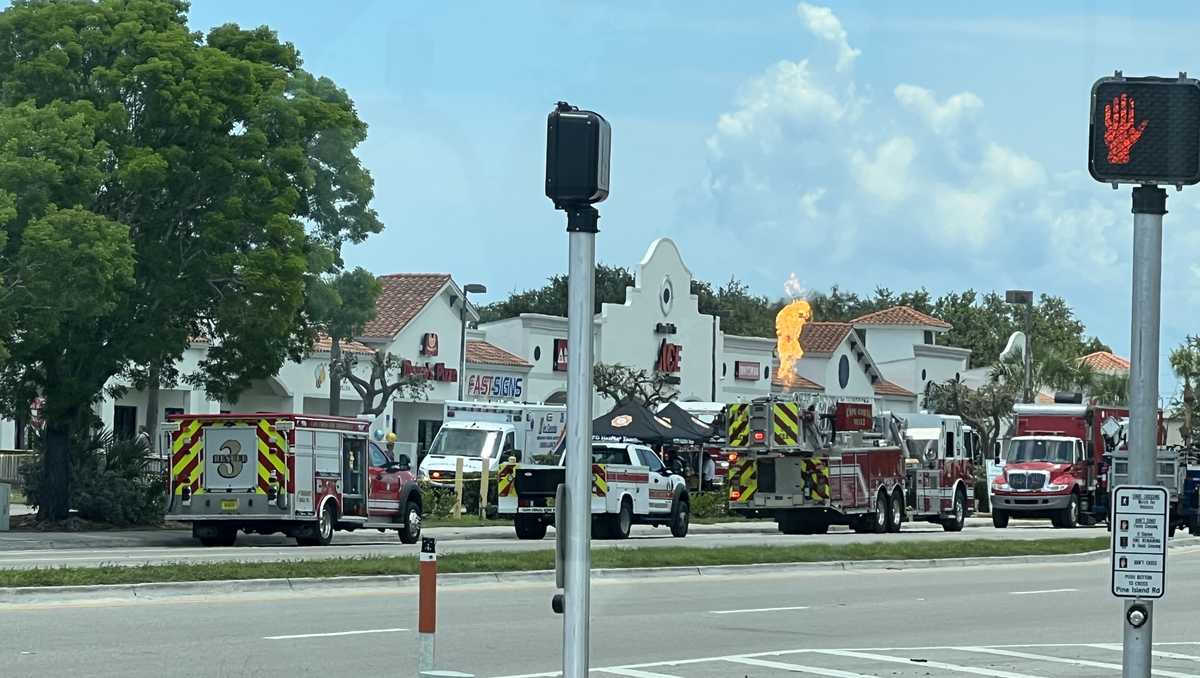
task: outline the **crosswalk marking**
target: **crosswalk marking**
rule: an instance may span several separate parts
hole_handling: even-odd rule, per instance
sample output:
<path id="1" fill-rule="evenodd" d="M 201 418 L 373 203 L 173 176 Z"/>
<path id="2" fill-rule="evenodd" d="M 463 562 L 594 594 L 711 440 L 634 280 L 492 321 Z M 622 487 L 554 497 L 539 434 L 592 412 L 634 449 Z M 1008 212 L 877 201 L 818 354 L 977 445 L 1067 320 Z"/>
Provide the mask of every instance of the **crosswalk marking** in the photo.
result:
<path id="1" fill-rule="evenodd" d="M 680 678 L 677 676 L 626 668 L 608 668 L 595 670 L 601 673 L 607 673 L 622 676 L 626 676 L 630 678 Z"/>
<path id="2" fill-rule="evenodd" d="M 978 675 L 990 676 L 994 678 L 1044 678 L 1046 677 L 979 667 L 966 666 L 931 660 L 924 660 L 917 662 L 911 659 L 871 653 L 846 650 L 813 650 L 817 653 L 835 656 L 848 657 L 882 662 L 897 663 L 912 666 L 922 666 Z"/>
<path id="3" fill-rule="evenodd" d="M 1080 659 L 1066 658 L 1001 649 L 981 647 L 962 647 L 957 649 L 964 652 L 981 653 L 1055 663 L 1067 664 L 1077 666 L 1106 669 L 1121 672 L 1123 667 L 1119 664 Z M 1186 674 L 1153 668 L 1152 674 L 1173 678 L 1195 678 L 1194 674 Z"/>
<path id="4" fill-rule="evenodd" d="M 871 678 L 867 675 L 834 669 L 809 666 L 743 657 L 731 657 L 723 660 L 728 662 L 760 667 L 777 669 L 786 671 L 838 678 Z"/>
<path id="5" fill-rule="evenodd" d="M 1153 656 L 1169 659 L 1173 659 L 1189 661 L 1196 661 L 1200 662 L 1200 656 L 1174 652 L 1154 650 L 1152 652 Z M 1118 644 L 1089 644 L 1088 647 L 1092 647 L 1119 652 L 1123 652 L 1123 647 Z"/>

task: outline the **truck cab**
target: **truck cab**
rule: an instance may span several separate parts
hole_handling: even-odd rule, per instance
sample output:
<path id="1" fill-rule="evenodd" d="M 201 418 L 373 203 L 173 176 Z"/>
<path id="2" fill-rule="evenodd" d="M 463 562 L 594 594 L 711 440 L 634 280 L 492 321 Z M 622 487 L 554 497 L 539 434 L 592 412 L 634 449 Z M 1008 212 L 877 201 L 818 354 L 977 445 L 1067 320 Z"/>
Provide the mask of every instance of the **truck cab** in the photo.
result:
<path id="1" fill-rule="evenodd" d="M 457 421 L 443 424 L 419 466 L 419 478 L 437 485 L 454 485 L 458 461 L 462 458 L 464 475 L 480 475 L 486 463 L 489 472 L 494 472 L 504 452 L 515 454 L 515 427 L 511 424 L 471 421 Z"/>

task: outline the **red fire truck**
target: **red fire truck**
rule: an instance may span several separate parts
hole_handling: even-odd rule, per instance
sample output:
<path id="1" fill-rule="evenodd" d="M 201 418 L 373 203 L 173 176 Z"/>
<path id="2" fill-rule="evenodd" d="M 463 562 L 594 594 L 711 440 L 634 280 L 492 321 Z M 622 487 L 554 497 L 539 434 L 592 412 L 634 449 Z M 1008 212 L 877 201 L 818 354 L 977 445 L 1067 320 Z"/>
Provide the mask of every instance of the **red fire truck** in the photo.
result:
<path id="1" fill-rule="evenodd" d="M 421 497 L 406 454 L 393 459 L 385 448 L 368 439 L 369 421 L 351 418 L 292 414 L 224 414 L 216 415 L 173 415 L 164 426 L 170 458 L 167 520 L 192 523 L 194 537 L 206 546 L 230 546 L 241 532 L 265 534 L 284 532 L 302 545 L 329 545 L 335 529 L 361 529 L 396 530 L 404 544 L 419 541 L 421 526 Z"/>
<path id="2" fill-rule="evenodd" d="M 869 403 L 838 403 L 831 411 L 817 412 L 817 408 L 775 396 L 727 406 L 727 450 L 732 461 L 727 482 L 730 512 L 750 516 L 773 516 L 784 534 L 825 533 L 831 524 L 844 524 L 859 532 L 897 532 L 905 520 L 921 520 L 940 523 L 948 531 L 960 531 L 974 506 L 968 489 L 972 462 L 967 454 L 961 423 L 955 418 L 939 417 L 936 425 L 909 428 L 909 434 L 933 437 L 920 446 L 905 439 L 905 421 L 888 415 L 874 417 Z"/>

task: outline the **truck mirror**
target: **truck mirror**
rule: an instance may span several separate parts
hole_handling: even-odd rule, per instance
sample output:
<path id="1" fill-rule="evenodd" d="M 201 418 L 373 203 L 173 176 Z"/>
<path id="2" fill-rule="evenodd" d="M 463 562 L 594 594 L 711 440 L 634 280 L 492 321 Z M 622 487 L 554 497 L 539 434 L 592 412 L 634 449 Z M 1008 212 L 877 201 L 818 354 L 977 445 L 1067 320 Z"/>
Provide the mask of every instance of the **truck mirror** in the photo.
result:
<path id="1" fill-rule="evenodd" d="M 397 459 L 396 464 L 399 471 L 409 471 L 411 468 L 411 461 L 407 454 L 400 454 Z"/>

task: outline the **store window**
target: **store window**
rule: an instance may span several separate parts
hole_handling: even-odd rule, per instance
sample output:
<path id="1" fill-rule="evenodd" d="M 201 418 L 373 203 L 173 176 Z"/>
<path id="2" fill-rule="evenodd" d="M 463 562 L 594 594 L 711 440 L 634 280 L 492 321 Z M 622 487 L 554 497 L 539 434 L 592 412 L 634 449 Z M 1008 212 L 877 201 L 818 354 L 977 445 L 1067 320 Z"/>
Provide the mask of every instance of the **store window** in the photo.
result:
<path id="1" fill-rule="evenodd" d="M 932 345 L 935 343 L 934 332 L 927 329 L 924 333 L 924 343 L 927 345 Z"/>
<path id="2" fill-rule="evenodd" d="M 134 438 L 137 432 L 137 416 L 138 408 L 134 406 L 126 406 L 118 405 L 114 407 L 113 432 L 115 438 L 119 440 L 126 440 Z"/>
<path id="3" fill-rule="evenodd" d="M 442 424 L 442 420 L 429 420 L 423 419 L 418 421 L 417 441 L 419 454 L 422 455 L 427 451 Z"/>

